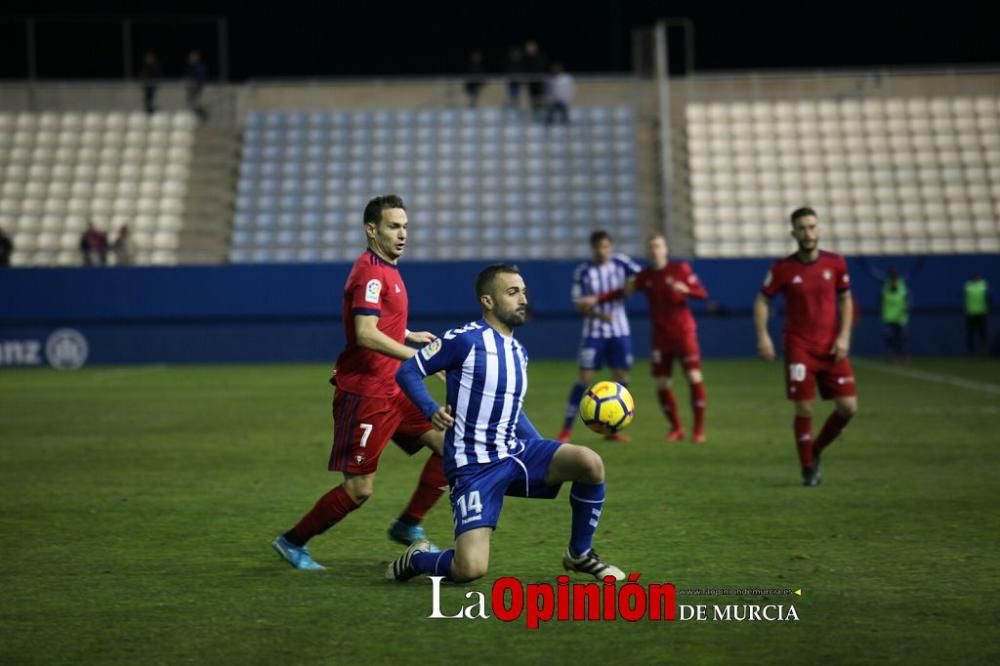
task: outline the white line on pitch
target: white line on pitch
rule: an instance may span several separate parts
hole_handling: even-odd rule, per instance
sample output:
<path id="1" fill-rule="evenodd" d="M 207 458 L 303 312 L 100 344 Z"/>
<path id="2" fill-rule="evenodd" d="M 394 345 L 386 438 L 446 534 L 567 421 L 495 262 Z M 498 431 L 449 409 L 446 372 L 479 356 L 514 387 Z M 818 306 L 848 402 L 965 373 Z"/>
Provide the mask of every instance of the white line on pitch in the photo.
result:
<path id="1" fill-rule="evenodd" d="M 889 365 L 882 363 L 855 358 L 851 361 L 856 365 L 877 369 L 892 374 L 932 382 L 947 384 L 971 390 L 996 394 L 1000 394 L 1000 385 L 960 378 L 955 376 L 903 367 Z"/>

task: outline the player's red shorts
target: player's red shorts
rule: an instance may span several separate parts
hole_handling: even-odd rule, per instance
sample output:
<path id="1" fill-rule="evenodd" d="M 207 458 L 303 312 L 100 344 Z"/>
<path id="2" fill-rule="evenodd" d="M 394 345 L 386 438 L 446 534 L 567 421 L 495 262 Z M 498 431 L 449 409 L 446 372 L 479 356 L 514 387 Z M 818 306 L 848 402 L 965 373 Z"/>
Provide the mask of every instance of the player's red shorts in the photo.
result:
<path id="1" fill-rule="evenodd" d="M 336 389 L 333 401 L 334 435 L 328 470 L 355 474 L 368 474 L 376 471 L 380 455 L 390 439 L 411 456 L 422 447 L 418 439 L 434 427 L 408 398 L 401 394 L 393 398 L 372 398 Z"/>
<path id="2" fill-rule="evenodd" d="M 674 336 L 654 335 L 651 353 L 652 367 L 652 376 L 657 377 L 668 377 L 672 375 L 673 364 L 676 358 L 685 371 L 697 370 L 701 368 L 700 350 L 696 335 L 692 332 Z"/>
<path id="3" fill-rule="evenodd" d="M 818 382 L 821 397 L 825 400 L 856 395 L 856 386 L 852 368 L 848 359 L 837 362 L 830 353 L 820 353 L 798 346 L 793 345 L 785 347 L 785 374 L 787 399 L 795 401 L 810 400 L 815 397 Z"/>

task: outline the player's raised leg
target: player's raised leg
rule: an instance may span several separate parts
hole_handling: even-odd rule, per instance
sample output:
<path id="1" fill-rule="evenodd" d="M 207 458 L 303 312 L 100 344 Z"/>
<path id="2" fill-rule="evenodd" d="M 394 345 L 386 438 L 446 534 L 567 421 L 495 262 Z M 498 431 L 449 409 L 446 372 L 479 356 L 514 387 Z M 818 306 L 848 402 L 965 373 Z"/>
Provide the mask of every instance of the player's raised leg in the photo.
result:
<path id="1" fill-rule="evenodd" d="M 550 487 L 571 481 L 570 500 L 572 514 L 570 540 L 563 558 L 564 569 L 590 574 L 599 579 L 612 575 L 617 580 L 624 580 L 625 575 L 619 568 L 604 561 L 593 548 L 592 544 L 603 509 L 605 498 L 605 473 L 603 461 L 599 455 L 588 448 L 571 444 L 562 444 L 552 457 L 545 480 Z"/>

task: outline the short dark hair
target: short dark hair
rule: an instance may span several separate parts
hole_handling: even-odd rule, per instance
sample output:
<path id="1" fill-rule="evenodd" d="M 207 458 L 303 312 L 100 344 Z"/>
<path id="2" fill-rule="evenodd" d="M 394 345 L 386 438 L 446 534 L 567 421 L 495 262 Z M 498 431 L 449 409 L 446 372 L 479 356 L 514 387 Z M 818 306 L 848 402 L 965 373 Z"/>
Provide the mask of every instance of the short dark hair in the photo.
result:
<path id="1" fill-rule="evenodd" d="M 485 268 L 478 274 L 476 282 L 476 295 L 477 299 L 480 297 L 491 293 L 492 284 L 496 276 L 501 273 L 515 274 L 519 274 L 519 270 L 516 265 L 500 263 L 490 265 Z"/>
<path id="2" fill-rule="evenodd" d="M 590 246 L 593 248 L 600 242 L 604 240 L 614 241 L 608 232 L 604 230 L 597 230 L 592 232 L 590 236 Z"/>
<path id="3" fill-rule="evenodd" d="M 814 209 L 810 207 L 802 207 L 793 211 L 790 216 L 790 221 L 793 226 L 796 221 L 804 217 L 811 216 L 819 218 Z"/>
<path id="4" fill-rule="evenodd" d="M 377 196 L 368 201 L 365 207 L 363 215 L 363 222 L 366 224 L 370 223 L 376 224 L 382 220 L 382 210 L 397 208 L 405 210 L 406 208 L 403 199 L 399 196 L 395 194 L 386 194 L 388 195 Z"/>

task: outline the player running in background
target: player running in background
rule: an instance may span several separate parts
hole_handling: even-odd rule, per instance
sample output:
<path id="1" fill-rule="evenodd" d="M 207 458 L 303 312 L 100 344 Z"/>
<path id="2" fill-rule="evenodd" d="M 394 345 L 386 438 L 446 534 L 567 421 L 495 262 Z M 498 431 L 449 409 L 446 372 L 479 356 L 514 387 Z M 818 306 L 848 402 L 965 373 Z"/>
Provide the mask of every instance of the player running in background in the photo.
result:
<path id="1" fill-rule="evenodd" d="M 681 364 L 690 389 L 690 398 L 694 421 L 692 438 L 695 443 L 705 443 L 704 422 L 707 398 L 702 375 L 696 324 L 688 304 L 688 298 L 707 299 L 709 295 L 687 262 L 670 261 L 666 239 L 661 233 L 650 236 L 648 243 L 650 266 L 642 270 L 627 286 L 626 295 L 638 290 L 644 292 L 649 302 L 653 328 L 652 343 L 652 372 L 656 386 L 660 405 L 672 428 L 666 436 L 667 441 L 680 441 L 685 435 L 671 385 L 671 377 L 675 358 Z"/>
<path id="2" fill-rule="evenodd" d="M 633 362 L 629 324 L 623 301 L 625 287 L 629 278 L 638 273 L 640 267 L 626 255 L 614 254 L 614 243 L 607 231 L 595 231 L 589 237 L 594 259 L 580 265 L 574 273 L 572 295 L 576 310 L 584 316 L 581 347 L 579 353 L 579 379 L 570 392 L 563 428 L 555 438 L 563 443 L 569 440 L 582 397 L 592 381 L 596 370 L 602 369 L 605 363 L 611 368 L 614 381 L 628 387 L 630 370 Z M 622 433 L 607 435 L 607 440 L 627 442 L 631 439 Z"/>
<path id="3" fill-rule="evenodd" d="M 417 351 L 403 343 L 426 344 L 436 339 L 429 332 L 412 332 L 407 329 L 408 296 L 397 266 L 406 244 L 408 221 L 403 200 L 392 194 L 371 199 L 364 209 L 363 220 L 369 248 L 356 260 L 343 292 L 343 318 L 347 346 L 337 360 L 331 382 L 336 387 L 333 403 L 334 433 L 328 470 L 343 472 L 344 482 L 322 496 L 294 527 L 277 537 L 271 546 L 296 569 L 324 569 L 313 560 L 306 544 L 313 537 L 326 531 L 372 496 L 379 457 L 390 438 L 411 455 L 425 445 L 435 451 L 426 462 L 418 486 L 404 512 L 389 529 L 389 537 L 401 543 L 424 542 L 426 537 L 420 522 L 447 487 L 440 454 L 443 437 L 407 398 L 401 395 L 394 379 L 400 362 L 413 356 Z"/>
<path id="4" fill-rule="evenodd" d="M 564 569 L 623 580 L 623 571 L 603 561 L 591 546 L 605 500 L 604 467 L 600 456 L 586 447 L 542 439 L 524 413 L 523 406 L 527 385 L 527 354 L 512 332 L 526 321 L 527 289 L 516 267 L 498 264 L 485 268 L 477 277 L 476 292 L 483 314 L 482 319 L 450 331 L 401 366 L 396 378 L 404 391 L 437 428 L 445 431 L 445 468 L 450 482 L 456 540 L 454 549 L 430 554 L 426 541 L 411 545 L 386 571 L 386 578 L 404 581 L 421 574 L 444 576 L 455 582 L 465 582 L 485 576 L 488 567 L 491 536 L 497 525 L 505 495 L 549 499 L 556 497 L 562 484 L 571 481 L 570 502 L 572 513 L 570 543 L 563 557 Z M 447 374 L 447 401 L 443 408 L 433 401 L 422 379 L 443 369 Z"/>
<path id="5" fill-rule="evenodd" d="M 768 361 L 775 359 L 774 347 L 767 329 L 771 298 L 782 293 L 785 299 L 786 313 L 783 335 L 786 393 L 795 406 L 794 433 L 805 486 L 816 486 L 821 482 L 820 455 L 840 433 L 857 411 L 855 378 L 848 358 L 853 308 L 846 261 L 840 255 L 818 250 L 819 224 L 817 214 L 810 208 L 800 208 L 791 213 L 792 235 L 800 247 L 797 252 L 773 264 L 754 303 L 754 316 L 759 356 Z M 834 399 L 835 407 L 814 442 L 812 436 L 813 403 L 818 382 L 822 399 Z"/>

